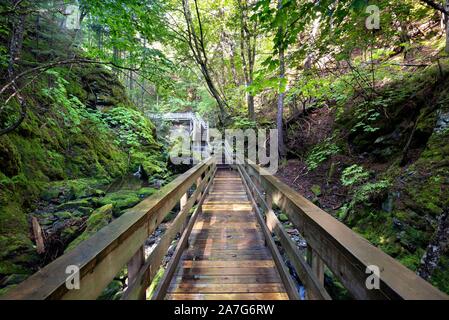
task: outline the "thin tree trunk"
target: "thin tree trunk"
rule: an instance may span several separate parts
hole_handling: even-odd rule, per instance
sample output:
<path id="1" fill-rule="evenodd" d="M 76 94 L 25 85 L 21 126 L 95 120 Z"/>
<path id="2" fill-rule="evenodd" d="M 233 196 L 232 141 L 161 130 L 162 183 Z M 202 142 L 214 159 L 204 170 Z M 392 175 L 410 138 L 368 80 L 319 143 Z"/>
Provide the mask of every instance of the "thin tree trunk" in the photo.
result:
<path id="1" fill-rule="evenodd" d="M 194 0 L 199 31 L 199 35 L 197 34 L 190 9 L 188 0 L 182 0 L 183 4 L 183 12 L 186 22 L 187 28 L 186 32 L 188 37 L 187 42 L 196 61 L 199 66 L 205 80 L 210 93 L 217 102 L 220 114 L 219 117 L 219 125 L 224 127 L 226 120 L 226 113 L 225 109 L 227 106 L 225 99 L 218 91 L 209 71 L 208 60 L 205 46 L 202 23 L 198 7 L 197 0 Z"/>
<path id="2" fill-rule="evenodd" d="M 235 61 L 235 45 L 232 39 L 228 39 L 230 48 L 230 62 L 231 70 L 233 78 L 234 84 L 237 86 L 241 85 L 240 84 L 239 78 L 237 72 Z"/>
<path id="3" fill-rule="evenodd" d="M 445 18 L 446 43 L 445 52 L 449 54 L 449 16 L 448 14 L 444 14 Z M 446 12 L 448 12 L 449 10 L 449 0 L 446 0 L 445 5 Z"/>
<path id="4" fill-rule="evenodd" d="M 240 19 L 241 19 L 240 46 L 242 63 L 245 80 L 245 85 L 247 90 L 252 85 L 253 79 L 253 75 L 255 56 L 255 38 L 253 42 L 251 40 L 253 36 L 249 30 L 247 12 L 248 8 L 248 4 L 245 0 L 245 4 L 240 0 L 239 1 L 239 5 L 241 13 Z M 254 97 L 251 93 L 247 91 L 246 94 L 248 117 L 255 122 Z"/>
<path id="5" fill-rule="evenodd" d="M 10 43 L 9 46 L 9 51 L 8 72 L 8 76 L 11 82 L 11 86 L 15 93 L 20 105 L 20 113 L 19 117 L 15 122 L 15 123 L 8 127 L 0 130 L 0 135 L 3 135 L 13 131 L 19 127 L 24 120 L 26 116 L 27 108 L 25 100 L 21 94 L 17 84 L 15 80 L 15 64 L 19 61 L 21 53 L 25 29 L 26 15 L 21 13 L 19 16 L 14 16 L 13 19 Z M 14 0 L 12 3 L 14 8 L 20 4 L 21 0 Z"/>
<path id="6" fill-rule="evenodd" d="M 277 107 L 277 121 L 278 139 L 278 143 L 279 153 L 281 157 L 285 157 L 286 153 L 284 141 L 283 124 L 284 100 L 285 92 L 284 94 L 283 88 L 280 88 L 279 93 Z M 281 42 L 279 46 L 279 78 L 281 84 L 285 79 L 285 50 L 283 42 L 281 38 Z M 281 10 L 283 5 L 282 0 L 278 0 L 278 10 Z M 281 36 L 283 33 L 283 28 L 281 26 L 278 31 Z"/>

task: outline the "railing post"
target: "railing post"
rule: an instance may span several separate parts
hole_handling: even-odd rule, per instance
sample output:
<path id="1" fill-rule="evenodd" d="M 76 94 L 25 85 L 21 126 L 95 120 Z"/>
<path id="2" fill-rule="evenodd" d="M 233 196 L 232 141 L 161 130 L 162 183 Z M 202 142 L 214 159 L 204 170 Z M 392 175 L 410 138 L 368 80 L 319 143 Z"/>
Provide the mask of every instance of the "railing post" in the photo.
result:
<path id="1" fill-rule="evenodd" d="M 196 187 L 199 188 L 202 182 L 202 178 L 201 176 L 197 178 L 196 183 Z M 198 196 L 196 200 L 197 201 L 199 201 L 201 198 L 203 193 L 201 191 L 198 195 Z"/>
<path id="2" fill-rule="evenodd" d="M 265 192 L 265 201 L 266 199 L 267 208 L 268 210 L 272 210 L 273 206 L 273 201 L 272 194 L 267 192 Z"/>
<path id="3" fill-rule="evenodd" d="M 307 252 L 307 256 L 309 264 L 311 267 L 313 272 L 316 276 L 320 283 L 320 284 L 324 285 L 324 263 L 320 257 L 318 255 L 314 249 L 309 246 L 308 245 Z"/>
<path id="4" fill-rule="evenodd" d="M 183 210 L 187 203 L 188 199 L 188 193 L 186 193 L 181 197 L 180 202 L 180 213 Z M 188 224 L 188 221 L 186 221 L 183 226 L 182 230 L 184 230 L 186 225 Z M 187 246 L 188 244 L 188 239 L 187 241 Z"/>
<path id="5" fill-rule="evenodd" d="M 265 200 L 267 205 L 267 209 L 268 211 L 272 211 L 272 205 L 273 201 L 272 194 L 270 193 L 265 193 Z M 267 212 L 264 218 L 265 222 L 266 224 L 267 222 L 267 218 L 268 212 Z M 268 246 L 268 243 L 266 239 L 265 240 L 265 246 Z M 272 232 L 274 231 L 269 228 L 271 233 Z M 260 190 L 260 191 L 264 192 L 261 190 Z"/>
<path id="6" fill-rule="evenodd" d="M 185 206 L 188 200 L 188 193 L 186 193 L 181 197 L 180 202 L 180 210 L 182 210 Z"/>
<path id="7" fill-rule="evenodd" d="M 137 251 L 135 254 L 128 263 L 127 265 L 128 273 L 128 285 L 129 285 L 135 281 L 140 270 L 143 265 L 144 265 L 145 261 L 144 246 L 141 246 Z M 138 299 L 144 300 L 147 298 L 144 296 L 142 296 Z M 145 295 L 145 291 L 144 293 L 143 291 L 143 295 Z"/>

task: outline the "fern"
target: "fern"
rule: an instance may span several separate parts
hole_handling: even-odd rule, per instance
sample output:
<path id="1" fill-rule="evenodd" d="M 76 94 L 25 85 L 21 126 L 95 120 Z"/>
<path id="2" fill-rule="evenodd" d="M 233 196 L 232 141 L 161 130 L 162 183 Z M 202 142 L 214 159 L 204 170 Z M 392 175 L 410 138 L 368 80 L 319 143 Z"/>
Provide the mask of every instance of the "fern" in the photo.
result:
<path id="1" fill-rule="evenodd" d="M 323 162 L 333 155 L 337 154 L 341 151 L 339 147 L 328 138 L 322 143 L 314 147 L 308 155 L 306 161 L 307 166 L 310 172 L 314 170 Z"/>
<path id="2" fill-rule="evenodd" d="M 366 171 L 363 167 L 356 164 L 351 166 L 344 169 L 341 177 L 341 181 L 344 186 L 350 186 L 356 184 L 358 184 L 365 181 L 369 178 L 370 173 Z"/>

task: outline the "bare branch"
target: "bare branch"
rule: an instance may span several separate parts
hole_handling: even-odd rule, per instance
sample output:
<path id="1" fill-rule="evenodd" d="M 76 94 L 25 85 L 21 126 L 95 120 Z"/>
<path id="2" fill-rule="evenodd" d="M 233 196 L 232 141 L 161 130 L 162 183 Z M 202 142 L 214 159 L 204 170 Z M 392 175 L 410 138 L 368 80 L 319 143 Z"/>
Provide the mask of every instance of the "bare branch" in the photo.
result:
<path id="1" fill-rule="evenodd" d="M 438 11 L 447 15 L 449 15 L 449 11 L 447 11 L 445 7 L 439 3 L 436 2 L 431 0 L 420 0 L 420 1 L 425 3 L 429 6 Z"/>

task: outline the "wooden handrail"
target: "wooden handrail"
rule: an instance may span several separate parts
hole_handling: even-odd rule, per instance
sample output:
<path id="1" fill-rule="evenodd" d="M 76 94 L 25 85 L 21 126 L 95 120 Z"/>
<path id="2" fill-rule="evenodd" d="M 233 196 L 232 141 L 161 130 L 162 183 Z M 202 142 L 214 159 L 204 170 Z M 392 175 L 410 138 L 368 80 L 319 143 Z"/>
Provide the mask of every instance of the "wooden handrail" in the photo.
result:
<path id="1" fill-rule="evenodd" d="M 247 183 L 250 195 L 252 196 L 255 202 L 262 207 L 265 212 L 265 221 L 261 221 L 269 231 L 269 237 L 273 233 L 277 236 L 290 261 L 298 276 L 306 289 L 307 297 L 314 300 L 331 300 L 331 298 L 325 289 L 323 283 L 322 285 L 305 260 L 301 255 L 296 245 L 291 239 L 284 229 L 280 222 L 277 218 L 272 209 L 248 174 L 244 166 L 239 165 L 238 168 L 243 178 Z"/>
<path id="2" fill-rule="evenodd" d="M 290 220 L 299 231 L 313 251 L 342 283 L 355 299 L 360 299 L 449 299 L 447 295 L 421 278 L 394 259 L 377 248 L 339 221 L 300 195 L 278 179 L 270 174 L 264 169 L 249 161 L 244 167 L 249 174 L 267 194 L 274 204 L 286 212 Z M 377 266 L 380 271 L 380 289 L 367 289 L 366 280 L 369 275 L 367 271 L 367 266 Z"/>
<path id="3" fill-rule="evenodd" d="M 192 224 L 200 211 L 201 213 L 201 207 L 210 185 L 215 175 L 216 168 L 215 164 L 210 167 L 209 171 L 197 186 L 195 191 L 192 195 L 163 235 L 158 245 L 153 250 L 134 281 L 129 283 L 128 287 L 122 298 L 124 300 L 141 300 L 146 298 L 146 290 L 151 283 L 159 269 L 164 258 L 172 242 L 178 233 L 189 235 L 191 230 L 188 229 L 188 225 Z M 170 265 L 165 271 L 164 278 L 167 278 L 167 274 L 170 273 L 170 266 L 177 264 L 174 260 L 178 259 L 175 252 L 170 260 Z M 198 202 L 192 216 L 188 220 L 188 215 L 196 202 Z M 178 249 L 182 243 L 181 239 L 177 244 Z"/>
<path id="4" fill-rule="evenodd" d="M 182 255 L 184 251 L 188 246 L 188 241 L 197 218 L 201 214 L 202 210 L 202 206 L 211 185 L 214 177 L 216 173 L 216 167 L 212 167 L 214 168 L 210 171 L 210 175 L 204 181 L 204 192 L 201 197 L 196 208 L 193 213 L 178 243 L 175 251 L 172 256 L 163 276 L 157 286 L 155 290 L 153 295 L 152 300 L 163 300 L 165 297 L 171 281 L 175 273 L 180 260 Z M 191 197 L 196 200 L 197 196 Z"/>
<path id="5" fill-rule="evenodd" d="M 299 231 L 313 250 L 356 299 L 448 299 L 449 297 L 389 256 L 331 216 L 300 195 L 278 179 L 267 172 L 262 168 L 253 163 L 249 163 L 246 167 L 250 174 L 256 177 L 259 183 L 275 204 L 288 214 L 290 220 Z M 365 283 L 368 275 L 366 271 L 367 267 L 373 265 L 380 268 L 380 289 L 368 289 Z"/>
<path id="6" fill-rule="evenodd" d="M 142 247 L 146 239 L 154 232 L 157 227 L 183 196 L 214 163 L 214 159 L 207 159 L 197 165 L 168 184 L 155 194 L 129 210 L 119 218 L 111 223 L 87 240 L 83 242 L 73 250 L 54 261 L 7 293 L 3 299 L 29 299 L 33 300 L 52 299 L 95 299 Z M 76 266 L 80 269 L 80 290 L 67 290 L 66 283 L 69 276 L 66 272 L 68 266 Z"/>

